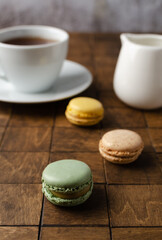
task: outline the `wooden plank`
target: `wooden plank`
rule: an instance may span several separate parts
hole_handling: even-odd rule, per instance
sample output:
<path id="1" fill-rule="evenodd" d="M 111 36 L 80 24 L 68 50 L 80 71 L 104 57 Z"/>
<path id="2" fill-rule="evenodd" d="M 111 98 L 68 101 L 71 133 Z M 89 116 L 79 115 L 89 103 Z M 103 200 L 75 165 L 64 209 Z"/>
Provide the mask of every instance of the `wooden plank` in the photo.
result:
<path id="1" fill-rule="evenodd" d="M 104 68 L 99 68 L 95 67 L 96 75 L 96 79 L 95 77 L 96 82 L 96 86 L 99 91 L 106 90 L 112 91 L 113 89 L 113 80 L 114 72 L 115 68 L 110 66 L 108 66 Z"/>
<path id="2" fill-rule="evenodd" d="M 7 184 L 15 183 L 13 184 L 21 183 L 40 183 L 41 181 L 42 172 L 48 163 L 49 155 L 49 153 L 40 152 L 38 153 L 22 152 L 1 152 L 0 155 L 0 161 L 1 165 L 0 170 L 0 183 Z"/>
<path id="3" fill-rule="evenodd" d="M 7 103 L 4 103 L 0 102 L 0 127 L 5 127 L 7 125 L 10 118 L 12 109 L 12 105 Z"/>
<path id="4" fill-rule="evenodd" d="M 123 239 L 128 240 L 151 240 L 155 239 L 157 240 L 161 240 L 162 234 L 162 228 L 113 228 L 112 231 L 112 240 L 119 240 Z"/>
<path id="5" fill-rule="evenodd" d="M 162 201 L 161 203 L 162 195 L 162 185 L 133 185 L 125 186 L 127 185 L 111 185 L 107 187 L 110 212 L 111 226 L 115 227 L 118 226 L 162 226 Z"/>
<path id="6" fill-rule="evenodd" d="M 113 80 L 116 63 L 116 58 L 113 57 L 108 55 L 106 55 L 101 57 L 95 56 L 94 57 L 94 62 L 96 77 L 96 86 L 99 91 L 105 91 L 105 90 L 113 92 Z"/>
<path id="7" fill-rule="evenodd" d="M 140 111 L 127 107 L 123 108 L 105 108 L 105 115 L 103 121 L 103 128 L 109 128 L 113 127 L 124 128 L 133 128 L 138 127 L 142 128 L 146 127 L 146 126 L 143 113 Z"/>
<path id="8" fill-rule="evenodd" d="M 96 70 L 103 69 L 109 69 L 107 68 L 114 69 L 115 71 L 116 63 L 117 60 L 115 56 L 107 55 L 105 53 L 105 56 L 102 56 L 94 55 L 94 62 Z"/>
<path id="9" fill-rule="evenodd" d="M 101 157 L 99 153 L 99 152 L 94 153 L 92 152 L 84 152 L 84 155 L 83 152 L 57 152 L 52 154 L 51 155 L 50 162 L 51 162 L 63 159 L 75 159 L 80 160 L 88 164 L 92 171 L 93 177 L 93 181 L 96 183 L 105 183 L 105 178 L 104 173 L 103 162 Z"/>
<path id="10" fill-rule="evenodd" d="M 110 240 L 110 236 L 108 227 L 68 227 L 43 227 L 42 230 L 41 236 L 41 240 L 47 240 L 45 239 L 52 240 L 56 239 L 59 240 L 72 240 L 70 239 L 77 240 L 94 240 L 98 239 L 103 240 Z"/>
<path id="11" fill-rule="evenodd" d="M 157 154 L 159 160 L 162 165 L 162 153 L 158 153 L 160 154 Z"/>
<path id="12" fill-rule="evenodd" d="M 73 57 L 77 58 L 78 57 L 85 58 L 89 57 L 91 60 L 92 54 L 92 50 L 93 52 L 92 45 L 94 41 L 94 37 L 93 34 L 89 34 L 85 33 L 81 34 L 75 33 L 70 33 L 69 50 L 68 54 L 68 58 L 72 58 Z"/>
<path id="13" fill-rule="evenodd" d="M 160 163 L 155 153 L 154 152 L 150 153 L 146 152 L 148 153 L 142 153 L 140 157 L 134 162 L 130 164 L 122 165 L 112 164 L 105 160 L 105 168 L 107 183 L 110 184 L 126 184 L 124 185 L 131 184 L 162 184 L 162 172 L 160 167 Z"/>
<path id="14" fill-rule="evenodd" d="M 94 127 L 90 128 L 84 128 L 73 126 L 75 127 L 67 128 L 56 127 L 54 130 L 52 145 L 52 152 L 57 151 L 67 151 L 65 152 L 72 151 L 87 151 L 94 152 L 98 151 L 98 143 L 100 138 L 100 134 L 99 130 Z"/>
<path id="15" fill-rule="evenodd" d="M 116 58 L 118 56 L 121 44 L 120 43 L 119 34 L 95 34 L 94 39 L 95 40 L 94 51 L 95 56 L 99 57 L 108 56 L 112 56 Z"/>
<path id="16" fill-rule="evenodd" d="M 37 151 L 44 152 L 49 151 L 51 139 L 51 128 L 31 127 L 21 127 L 23 128 L 15 127 L 10 127 L 6 130 L 5 135 L 1 146 L 1 150 L 4 151 L 24 151 L 24 152 L 28 151 L 37 152 Z"/>
<path id="17" fill-rule="evenodd" d="M 44 208 L 43 225 L 81 225 L 79 226 L 88 225 L 108 225 L 108 220 L 107 209 L 106 198 L 105 189 L 103 185 L 94 185 L 94 187 L 93 192 L 91 196 L 86 202 L 81 205 L 74 207 L 69 208 L 61 207 L 56 206 L 52 204 L 46 199 L 45 200 Z"/>
<path id="18" fill-rule="evenodd" d="M 160 166 L 161 172 L 162 170 L 162 152 L 161 154 L 157 154 Z"/>
<path id="19" fill-rule="evenodd" d="M 5 129 L 4 127 L 0 127 L 0 145 L 2 140 L 2 139 Z"/>
<path id="20" fill-rule="evenodd" d="M 17 239 L 17 240 L 21 239 L 26 240 L 37 240 L 38 238 L 38 227 L 0 227 L 0 232 L 1 240 L 9 240 L 7 239 L 13 240 Z"/>
<path id="21" fill-rule="evenodd" d="M 117 108 L 121 107 L 125 108 L 123 107 L 127 106 L 118 99 L 113 91 L 105 90 L 101 90 L 100 92 L 99 90 L 98 96 L 99 94 L 99 99 L 102 103 L 105 109 L 106 108 Z"/>
<path id="22" fill-rule="evenodd" d="M 149 131 L 152 142 L 154 147 L 157 153 L 158 152 L 162 152 L 162 129 L 157 129 L 149 128 Z"/>
<path id="23" fill-rule="evenodd" d="M 49 103 L 51 104 L 41 105 L 36 104 L 30 105 L 16 105 L 15 104 L 14 109 L 10 122 L 9 126 L 22 127 L 26 126 L 33 127 L 48 127 L 53 126 L 53 117 L 55 109 L 55 104 L 53 103 Z"/>
<path id="24" fill-rule="evenodd" d="M 0 184 L 0 197 L 1 201 L 0 208 L 0 225 L 38 225 L 39 223 L 42 204 L 42 200 L 41 185 L 39 184 Z"/>
<path id="25" fill-rule="evenodd" d="M 113 87 L 113 80 L 116 63 L 116 58 L 113 57 L 108 55 L 104 55 L 106 56 L 98 57 L 94 57 L 94 62 L 96 77 L 96 86 L 99 91 L 106 91 L 104 90 L 111 91 L 112 93 Z"/>
<path id="26" fill-rule="evenodd" d="M 156 127 L 154 128 L 162 128 L 162 110 L 160 109 L 153 111 L 144 112 L 148 127 L 152 128 Z"/>
<path id="27" fill-rule="evenodd" d="M 66 119 L 65 115 L 65 111 L 68 104 L 69 100 L 63 100 L 65 101 L 58 102 L 57 105 L 56 115 L 55 122 L 55 126 L 58 127 L 70 127 L 73 125 Z"/>

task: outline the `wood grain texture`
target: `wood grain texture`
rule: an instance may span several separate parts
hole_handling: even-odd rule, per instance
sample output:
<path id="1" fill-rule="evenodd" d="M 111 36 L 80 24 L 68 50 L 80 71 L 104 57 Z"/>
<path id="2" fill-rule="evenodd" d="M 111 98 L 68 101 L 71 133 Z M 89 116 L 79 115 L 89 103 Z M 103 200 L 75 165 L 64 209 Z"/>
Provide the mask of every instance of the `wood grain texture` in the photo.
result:
<path id="1" fill-rule="evenodd" d="M 56 127 L 72 127 L 72 124 L 66 119 L 65 115 L 65 111 L 68 104 L 69 100 L 66 100 L 59 102 L 57 105 L 56 115 L 55 124 Z"/>
<path id="2" fill-rule="evenodd" d="M 69 228 L 63 227 L 43 227 L 42 230 L 41 236 L 41 240 L 56 240 L 54 239 L 61 240 L 72 240 L 70 239 L 77 240 L 94 240 L 98 239 L 103 240 L 110 240 L 110 238 L 109 229 L 106 227 L 84 227 L 67 227 Z"/>
<path id="3" fill-rule="evenodd" d="M 104 90 L 111 91 L 113 90 L 113 81 L 114 69 L 106 68 L 102 68 L 98 70 L 96 70 L 96 85 L 97 89 L 102 90 L 100 91 Z"/>
<path id="4" fill-rule="evenodd" d="M 112 34 L 111 37 L 107 37 L 109 36 L 105 34 L 99 35 L 101 34 L 95 34 L 94 49 L 94 61 L 96 73 L 96 85 L 99 91 L 100 90 L 113 90 L 113 80 L 116 63 L 118 54 L 119 54 L 120 46 L 119 35 L 117 34 Z"/>
<path id="5" fill-rule="evenodd" d="M 149 131 L 152 142 L 154 147 L 157 153 L 158 152 L 162 152 L 162 129 L 151 129 L 150 127 Z"/>
<path id="6" fill-rule="evenodd" d="M 149 111 L 148 111 L 144 113 L 145 115 L 145 116 L 147 123 L 148 127 L 153 128 L 162 128 L 162 111 L 160 108 L 159 110 Z"/>
<path id="7" fill-rule="evenodd" d="M 125 104 L 123 103 L 118 99 L 113 91 L 106 90 L 102 90 L 98 92 L 99 96 L 99 99 L 102 103 L 105 109 L 106 108 L 117 108 L 121 107 L 125 108 Z"/>
<path id="8" fill-rule="evenodd" d="M 1 147 L 2 138 L 5 131 L 5 128 L 4 127 L 0 127 L 0 145 Z"/>
<path id="9" fill-rule="evenodd" d="M 107 57 L 117 58 L 117 56 L 118 56 L 121 44 L 120 43 L 119 34 L 111 34 L 111 36 L 108 36 L 108 34 L 100 34 L 96 33 L 94 36 L 95 45 L 94 46 L 94 56 L 97 57 Z"/>
<path id="10" fill-rule="evenodd" d="M 6 130 L 5 135 L 1 146 L 1 150 L 4 151 L 22 151 L 26 152 L 30 151 L 33 152 L 37 151 L 44 152 L 49 151 L 51 139 L 51 128 L 44 128 L 38 127 L 40 128 L 32 127 L 33 128 L 27 127 L 20 127 L 22 128 L 16 127 L 10 127 Z"/>
<path id="11" fill-rule="evenodd" d="M 39 184 L 0 184 L 0 197 L 1 201 L 0 208 L 0 225 L 38 225 L 39 223 L 42 204 L 42 200 L 41 185 Z"/>
<path id="12" fill-rule="evenodd" d="M 96 85 L 98 90 L 103 91 L 107 90 L 108 91 L 112 91 L 113 89 L 113 79 L 116 63 L 116 58 L 111 56 L 105 57 L 102 56 L 100 57 L 97 56 L 96 58 L 94 55 L 94 62 L 96 77 L 95 82 L 96 80 Z"/>
<path id="13" fill-rule="evenodd" d="M 87 89 L 83 92 L 78 95 L 81 96 L 86 97 L 84 96 L 94 98 L 99 98 L 97 97 L 98 93 L 98 92 L 96 88 L 95 80 L 94 80 L 89 88 Z"/>
<path id="14" fill-rule="evenodd" d="M 55 105 L 51 103 L 49 104 L 43 104 L 37 105 L 39 104 L 27 105 L 16 105 L 15 104 L 14 109 L 10 122 L 9 126 L 22 127 L 26 126 L 33 127 L 48 127 L 53 126 L 53 117 L 55 109 Z"/>
<path id="15" fill-rule="evenodd" d="M 68 58 L 75 57 L 77 57 L 85 59 L 90 58 L 88 59 L 92 60 L 93 47 L 94 41 L 94 35 L 92 34 L 86 34 L 70 33 L 70 38 L 69 47 Z M 81 50 L 82 48 L 82 52 Z"/>
<path id="16" fill-rule="evenodd" d="M 106 179 L 108 184 L 126 184 L 124 185 L 131 184 L 162 184 L 162 172 L 160 166 L 160 162 L 157 157 L 155 153 L 149 153 L 151 152 L 147 153 L 142 153 L 140 157 L 134 162 L 130 164 L 122 165 L 112 164 L 105 160 L 105 165 Z"/>
<path id="17" fill-rule="evenodd" d="M 39 183 L 41 182 L 41 178 L 42 172 L 48 163 L 49 155 L 49 153 L 40 152 L 38 153 L 34 153 L 26 152 L 28 153 L 22 152 L 1 152 L 0 155 L 0 161 L 1 165 L 0 170 L 0 183 L 6 184 L 11 183 L 17 184 L 20 183 L 29 183 L 27 184 L 34 183 Z"/>
<path id="18" fill-rule="evenodd" d="M 143 186 L 139 185 L 128 185 L 130 186 L 122 185 L 111 185 L 107 187 L 108 193 L 108 198 L 110 210 L 110 217 L 111 221 L 110 222 L 112 227 L 119 226 L 162 226 L 162 201 L 161 203 L 162 195 L 162 185 L 152 185 L 148 186 L 144 185 Z"/>
<path id="19" fill-rule="evenodd" d="M 0 102 L 0 127 L 2 127 L 6 126 L 8 122 L 11 115 L 12 107 L 12 105 L 10 104 Z"/>
<path id="20" fill-rule="evenodd" d="M 161 154 L 157 154 L 160 166 L 162 172 L 162 152 Z"/>
<path id="21" fill-rule="evenodd" d="M 50 224 L 57 225 L 93 225 L 108 225 L 108 219 L 106 202 L 106 198 L 105 189 L 103 185 L 94 185 L 94 188 L 91 196 L 86 202 L 81 205 L 75 207 L 69 208 L 55 206 L 52 204 L 46 199 L 45 200 L 44 208 L 43 225 L 47 225 L 45 224 L 52 225 Z"/>
<path id="22" fill-rule="evenodd" d="M 38 232 L 38 227 L 0 227 L 0 232 L 1 240 L 9 240 L 7 239 L 14 240 L 21 240 L 19 239 L 28 240 L 37 240 Z"/>
<path id="23" fill-rule="evenodd" d="M 146 126 L 145 123 L 144 116 L 142 112 L 131 108 L 126 107 L 124 108 L 105 108 L 105 115 L 103 121 L 103 128 L 114 127 L 123 128 L 138 127 L 143 128 Z"/>
<path id="24" fill-rule="evenodd" d="M 77 127 L 73 126 L 75 127 L 69 128 L 64 128 L 58 127 L 54 129 L 53 139 L 52 144 L 52 152 L 55 151 L 84 151 L 82 152 L 87 151 L 94 152 L 98 151 L 98 143 L 100 138 L 100 134 L 99 130 L 94 127 L 89 128 Z"/>
<path id="25" fill-rule="evenodd" d="M 162 232 L 162 228 L 113 228 L 112 231 L 112 240 L 118 240 L 122 239 L 129 240 L 151 240 L 155 239 L 157 240 L 161 240 Z"/>
<path id="26" fill-rule="evenodd" d="M 94 152 L 96 153 L 90 152 L 55 152 L 57 153 L 52 153 L 50 158 L 50 162 L 51 162 L 63 159 L 76 159 L 84 162 L 87 164 L 88 164 L 92 171 L 93 177 L 93 181 L 96 183 L 105 183 L 105 178 L 104 173 L 103 162 L 101 157 L 99 153 L 100 152 Z"/>
<path id="27" fill-rule="evenodd" d="M 161 153 L 157 154 L 157 155 L 160 162 L 161 164 L 162 162 L 162 153 Z"/>

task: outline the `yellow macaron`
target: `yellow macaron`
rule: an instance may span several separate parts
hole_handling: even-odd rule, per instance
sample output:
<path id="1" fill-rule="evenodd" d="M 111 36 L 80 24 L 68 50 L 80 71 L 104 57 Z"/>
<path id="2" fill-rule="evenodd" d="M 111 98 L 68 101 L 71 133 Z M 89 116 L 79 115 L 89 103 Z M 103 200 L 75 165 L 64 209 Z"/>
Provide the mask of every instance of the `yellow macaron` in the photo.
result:
<path id="1" fill-rule="evenodd" d="M 76 97 L 78 98 L 73 98 L 69 103 L 66 109 L 65 114 L 66 118 L 73 124 L 83 126 L 89 126 L 94 125 L 101 121 L 103 118 L 104 114 L 104 110 L 103 106 L 101 102 L 93 98 L 85 97 Z"/>

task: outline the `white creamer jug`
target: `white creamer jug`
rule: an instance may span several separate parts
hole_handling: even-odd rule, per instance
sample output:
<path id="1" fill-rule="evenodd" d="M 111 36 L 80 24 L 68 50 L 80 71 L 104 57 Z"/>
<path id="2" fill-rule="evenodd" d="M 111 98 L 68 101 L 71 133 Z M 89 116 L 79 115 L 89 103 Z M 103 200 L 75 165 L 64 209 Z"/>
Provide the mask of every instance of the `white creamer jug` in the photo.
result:
<path id="1" fill-rule="evenodd" d="M 123 102 L 131 106 L 136 108 L 147 109 L 153 109 L 157 108 L 162 107 L 162 36 L 153 34 L 121 34 L 120 38 L 121 38 L 122 45 L 115 70 L 113 86 L 116 94 Z"/>

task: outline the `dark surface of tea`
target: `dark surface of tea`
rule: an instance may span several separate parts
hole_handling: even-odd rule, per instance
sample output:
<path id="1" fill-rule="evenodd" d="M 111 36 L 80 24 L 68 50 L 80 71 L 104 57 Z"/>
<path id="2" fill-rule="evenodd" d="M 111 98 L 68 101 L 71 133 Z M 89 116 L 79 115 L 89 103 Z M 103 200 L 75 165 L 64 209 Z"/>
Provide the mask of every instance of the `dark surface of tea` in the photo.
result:
<path id="1" fill-rule="evenodd" d="M 37 45 L 50 43 L 57 42 L 57 40 L 48 39 L 44 38 L 36 37 L 20 37 L 22 38 L 18 37 L 20 38 L 14 38 L 7 40 L 3 41 L 3 43 L 14 45 L 21 45 L 25 46 L 30 45 Z"/>

